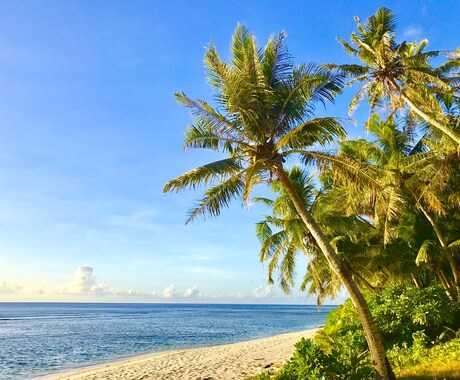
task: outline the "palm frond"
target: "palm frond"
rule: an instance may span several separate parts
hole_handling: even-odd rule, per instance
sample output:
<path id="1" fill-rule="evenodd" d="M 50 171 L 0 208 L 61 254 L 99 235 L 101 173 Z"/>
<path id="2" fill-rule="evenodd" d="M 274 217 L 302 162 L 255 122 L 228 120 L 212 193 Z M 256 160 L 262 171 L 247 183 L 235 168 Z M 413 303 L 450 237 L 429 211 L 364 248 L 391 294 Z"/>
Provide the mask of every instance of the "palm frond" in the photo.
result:
<path id="1" fill-rule="evenodd" d="M 193 124 L 189 125 L 185 133 L 185 138 L 184 143 L 185 149 L 190 148 L 196 148 L 227 151 L 232 152 L 238 148 L 250 149 L 250 147 L 245 140 L 239 140 L 228 135 L 224 135 L 213 130 L 207 123 L 203 123 L 199 120 Z"/>
<path id="2" fill-rule="evenodd" d="M 282 31 L 277 37 L 271 36 L 263 52 L 263 69 L 265 80 L 272 86 L 276 86 L 287 77 L 292 70 L 293 67 L 292 62 L 292 58 L 288 52 L 287 48 L 284 42 L 286 36 Z"/>
<path id="3" fill-rule="evenodd" d="M 368 165 L 365 165 L 349 158 L 338 156 L 316 151 L 310 151 L 308 152 L 301 151 L 297 152 L 301 155 L 301 161 L 306 165 L 316 164 L 321 170 L 325 170 L 327 168 L 335 178 L 348 185 L 360 187 L 365 186 L 377 190 L 381 189 L 381 184 L 376 179 L 375 173 L 373 173 L 374 168 Z"/>
<path id="4" fill-rule="evenodd" d="M 261 203 L 268 207 L 273 207 L 274 201 L 268 198 L 260 197 L 255 197 L 254 196 L 253 201 L 257 203 Z"/>
<path id="5" fill-rule="evenodd" d="M 286 133 L 277 141 L 276 145 L 279 150 L 282 150 L 286 148 L 293 149 L 297 149 L 309 147 L 315 144 L 325 145 L 333 142 L 338 138 L 344 138 L 346 134 L 345 130 L 339 122 L 345 119 L 342 119 L 331 117 L 325 117 L 321 118 L 316 118 L 309 120 Z"/>
<path id="6" fill-rule="evenodd" d="M 290 244 L 286 248 L 279 270 L 280 276 L 279 275 L 280 281 L 280 285 L 285 294 L 289 294 L 292 287 L 294 283 L 295 265 L 295 257 L 298 250 L 298 246 L 291 241 Z"/>
<path id="7" fill-rule="evenodd" d="M 373 82 L 367 82 L 361 87 L 352 99 L 349 105 L 348 112 L 349 115 L 352 115 L 356 110 L 360 102 L 366 98 L 369 97 L 369 89 L 373 86 Z"/>
<path id="8" fill-rule="evenodd" d="M 356 56 L 357 55 L 359 51 L 355 49 L 349 44 L 344 40 L 338 37 L 336 37 L 337 40 L 342 46 L 347 53 L 352 56 Z"/>
<path id="9" fill-rule="evenodd" d="M 201 100 L 197 101 L 191 100 L 185 93 L 181 92 L 175 94 L 176 99 L 185 107 L 189 108 L 192 114 L 197 120 L 196 124 L 200 125 L 201 129 L 205 129 L 216 134 L 218 134 L 225 138 L 232 140 L 241 140 L 241 132 L 237 123 L 230 121 L 223 115 L 211 107 L 205 102 Z"/>
<path id="10" fill-rule="evenodd" d="M 460 239 L 459 239 L 457 240 L 456 240 L 452 242 L 447 246 L 450 248 L 456 248 L 456 249 L 460 248 Z"/>
<path id="11" fill-rule="evenodd" d="M 165 186 L 163 190 L 164 193 L 177 192 L 186 189 L 195 189 L 200 186 L 209 184 L 215 181 L 219 181 L 230 175 L 243 169 L 242 168 L 238 160 L 233 158 L 229 158 L 207 164 L 191 170 L 168 182 Z"/>
<path id="12" fill-rule="evenodd" d="M 240 198 L 245 186 L 242 176 L 243 172 L 238 175 L 234 175 L 228 179 L 222 181 L 217 185 L 212 187 L 205 191 L 203 198 L 199 201 L 197 205 L 188 212 L 188 218 L 186 223 L 188 223 L 197 217 L 200 216 L 206 217 L 208 215 L 214 217 L 220 215 L 221 209 L 225 207 L 228 207 L 231 201 Z"/>
<path id="13" fill-rule="evenodd" d="M 263 243 L 267 240 L 268 240 L 271 235 L 272 237 L 272 231 L 270 227 L 270 224 L 265 220 L 260 222 L 256 223 L 256 235 L 260 242 Z M 265 260 L 260 260 L 263 261 Z"/>
<path id="14" fill-rule="evenodd" d="M 342 65 L 334 65 L 343 75 L 347 77 L 356 78 L 363 77 L 363 78 L 369 74 L 369 68 L 365 66 L 354 64 L 344 64 Z"/>
<path id="15" fill-rule="evenodd" d="M 433 256 L 437 250 L 437 246 L 435 242 L 431 240 L 425 240 L 422 244 L 417 254 L 416 260 L 415 261 L 417 265 L 424 264 L 428 264 L 433 258 Z"/>

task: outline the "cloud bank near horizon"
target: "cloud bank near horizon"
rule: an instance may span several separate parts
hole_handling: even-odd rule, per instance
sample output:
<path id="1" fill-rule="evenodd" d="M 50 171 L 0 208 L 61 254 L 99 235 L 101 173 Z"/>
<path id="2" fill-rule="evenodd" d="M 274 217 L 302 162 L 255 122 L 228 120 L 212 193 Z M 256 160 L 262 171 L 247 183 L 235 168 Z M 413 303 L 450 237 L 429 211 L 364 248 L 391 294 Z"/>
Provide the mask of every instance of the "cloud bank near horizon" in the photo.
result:
<path id="1" fill-rule="evenodd" d="M 4 282 L 0 284 L 0 300 L 12 301 L 33 300 L 99 301 L 142 302 L 241 302 L 285 301 L 287 297 L 277 294 L 272 285 L 265 286 L 261 285 L 253 289 L 250 294 L 240 293 L 224 295 L 213 295 L 202 292 L 196 284 L 182 290 L 177 289 L 173 283 L 160 290 L 153 290 L 152 292 L 138 291 L 134 289 L 122 290 L 116 289 L 104 282 L 97 280 L 93 266 L 81 265 L 76 268 L 72 278 L 69 282 L 62 284 L 55 284 L 46 280 L 39 283 L 23 285 Z M 302 302 L 298 299 L 291 299 L 291 301 Z"/>

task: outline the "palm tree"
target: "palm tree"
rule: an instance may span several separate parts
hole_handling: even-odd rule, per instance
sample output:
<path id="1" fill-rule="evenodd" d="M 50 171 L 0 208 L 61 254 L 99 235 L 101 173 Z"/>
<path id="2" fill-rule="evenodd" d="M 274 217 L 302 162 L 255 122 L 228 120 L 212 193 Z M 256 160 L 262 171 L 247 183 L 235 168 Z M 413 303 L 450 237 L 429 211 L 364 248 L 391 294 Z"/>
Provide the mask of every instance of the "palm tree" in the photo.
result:
<path id="1" fill-rule="evenodd" d="M 264 220 L 256 224 L 256 232 L 261 243 L 260 258 L 261 262 L 269 262 L 268 269 L 269 283 L 274 284 L 273 275 L 277 270 L 280 285 L 285 292 L 289 293 L 294 283 L 295 258 L 300 251 L 308 257 L 308 264 L 300 290 L 306 290 L 309 284 L 309 294 L 316 294 L 318 306 L 328 297 L 335 298 L 341 287 L 341 282 L 331 269 L 305 225 L 299 217 L 289 197 L 277 181 L 273 181 L 271 186 L 274 193 L 278 194 L 275 200 L 264 198 L 257 198 L 253 200 L 264 204 L 272 209 L 272 215 L 265 216 Z M 325 210 L 317 200 L 324 197 L 322 192 L 315 191 L 311 177 L 300 166 L 294 166 L 288 172 L 288 176 L 295 187 L 300 197 L 304 200 L 305 206 L 313 215 L 335 250 L 360 288 L 372 291 L 377 290 L 367 279 L 375 279 L 380 271 L 375 265 L 376 259 L 381 256 L 380 247 L 369 243 L 371 238 L 377 231 L 368 222 L 355 217 L 348 217 L 333 211 Z"/>
<path id="2" fill-rule="evenodd" d="M 367 123 L 367 130 L 377 139 L 373 142 L 362 139 L 340 142 L 340 154 L 370 166 L 377 180 L 382 183 L 383 191 L 376 194 L 372 191 L 367 193 L 362 191 L 358 194 L 351 189 L 344 187 L 348 194 L 347 208 L 354 207 L 353 214 L 358 215 L 365 215 L 373 220 L 374 225 L 384 230 L 385 244 L 398 238 L 398 231 L 404 231 L 402 235 L 412 248 L 418 246 L 419 256 L 418 263 L 427 263 L 427 253 L 436 250 L 439 246 L 449 264 L 454 284 L 445 276 L 440 281 L 448 293 L 456 293 L 455 284 L 458 284 L 459 272 L 456 261 L 452 254 L 450 244 L 456 245 L 456 240 L 450 242 L 443 232 L 439 220 L 441 215 L 446 215 L 449 204 L 446 200 L 446 189 L 457 189 L 456 182 L 451 179 L 457 171 L 458 164 L 453 164 L 448 152 L 441 152 L 441 148 L 434 146 L 429 150 L 425 144 L 431 140 L 424 138 L 416 144 L 411 143 L 409 136 L 398 128 L 391 118 L 383 122 L 376 113 Z M 415 244 L 413 237 L 416 221 L 420 224 L 418 216 L 410 223 L 412 227 L 398 225 L 402 221 L 407 221 L 402 214 L 420 214 L 431 226 L 431 230 L 425 238 L 427 244 Z M 429 262 L 438 274 L 442 272 L 435 262 Z M 432 239 L 439 240 L 437 245 Z M 451 237 L 458 239 L 457 234 Z"/>
<path id="3" fill-rule="evenodd" d="M 303 252 L 311 260 L 316 249 L 315 243 L 305 225 L 298 215 L 288 195 L 283 190 L 277 181 L 272 181 L 271 188 L 277 196 L 275 200 L 258 197 L 254 198 L 254 202 L 262 203 L 271 209 L 273 215 L 266 215 L 264 219 L 256 224 L 256 233 L 261 243 L 260 258 L 261 263 L 269 261 L 268 270 L 268 284 L 274 284 L 273 275 L 278 269 L 279 284 L 285 293 L 289 293 L 294 284 L 294 273 L 296 261 L 296 256 L 299 252 Z M 286 173 L 300 197 L 304 202 L 305 207 L 309 210 L 315 197 L 312 177 L 298 166 L 294 166 Z M 315 272 L 314 265 L 308 269 Z"/>
<path id="4" fill-rule="evenodd" d="M 391 187 L 379 192 L 371 191 L 361 187 L 358 191 L 336 181 L 331 187 L 326 189 L 318 199 L 319 210 L 314 210 L 314 214 L 320 226 L 324 226 L 323 230 L 330 239 L 333 246 L 351 270 L 351 272 L 362 289 L 366 288 L 373 291 L 389 285 L 406 283 L 412 281 L 419 287 L 426 275 L 424 269 L 415 265 L 417 253 L 408 241 L 413 237 L 408 235 L 406 240 L 400 238 L 399 233 L 400 224 L 406 208 L 394 210 L 395 204 L 391 202 Z M 338 228 L 340 219 L 349 228 L 345 229 Z M 409 230 L 412 224 L 407 223 L 403 226 L 405 232 Z"/>
<path id="5" fill-rule="evenodd" d="M 408 182 L 408 189 L 413 195 L 416 201 L 416 206 L 428 221 L 432 227 L 435 237 L 443 252 L 448 261 L 456 289 L 453 290 L 458 293 L 460 289 L 460 273 L 458 261 L 453 255 L 453 251 L 460 241 L 460 237 L 458 229 L 458 195 L 460 191 L 460 158 L 456 149 L 442 136 L 438 137 L 436 133 L 427 133 L 424 141 L 434 155 L 420 168 L 416 172 Z M 458 130 L 458 114 L 450 109 L 446 114 L 450 118 L 452 126 Z"/>
<path id="6" fill-rule="evenodd" d="M 345 74 L 353 78 L 348 85 L 358 82 L 364 83 L 350 104 L 350 114 L 354 111 L 361 100 L 368 99 L 372 110 L 383 101 L 388 99 L 393 109 L 400 109 L 406 104 L 412 113 L 429 123 L 430 126 L 449 136 L 458 146 L 460 142 L 460 133 L 449 125 L 449 120 L 444 114 L 436 96 L 440 94 L 451 94 L 453 90 L 449 83 L 455 84 L 449 76 L 449 72 L 459 66 L 459 57 L 453 57 L 441 67 L 436 69 L 430 66 L 429 59 L 438 56 L 438 51 L 423 51 L 429 41 L 424 40 L 418 44 L 404 41 L 398 45 L 395 41 L 395 32 L 396 22 L 394 14 L 388 9 L 381 7 L 373 16 L 369 17 L 364 25 L 356 18 L 358 31 L 351 35 L 352 46 L 342 39 L 338 39 L 347 53 L 354 57 L 358 57 L 364 64 L 328 65 L 330 67 L 338 68 Z"/>
<path id="7" fill-rule="evenodd" d="M 407 212 L 401 219 L 397 227 L 397 233 L 399 238 L 406 242 L 409 248 L 413 250 L 416 254 L 415 262 L 418 267 L 422 265 L 429 268 L 437 277 L 439 283 L 450 298 L 453 299 L 456 294 L 456 291 L 452 282 L 448 275 L 448 268 L 445 264 L 445 255 L 436 239 L 431 226 L 423 214 L 419 213 Z"/>
<path id="8" fill-rule="evenodd" d="M 275 177 L 290 197 L 298 214 L 312 235 L 321 251 L 348 291 L 361 319 L 374 364 L 376 379 L 395 378 L 386 358 L 382 339 L 363 296 L 297 193 L 284 168 L 285 160 L 294 155 L 300 155 L 309 160 L 324 160 L 328 155 L 304 149 L 314 144 L 324 145 L 344 136 L 345 132 L 337 119 L 332 117 L 313 118 L 315 104 L 333 100 L 342 85 L 342 77 L 312 65 L 294 66 L 285 45 L 283 33 L 271 38 L 263 50 L 257 47 L 254 36 L 244 27 L 238 26 L 232 40 L 232 60 L 230 64 L 221 60 L 213 44 L 206 49 L 205 60 L 209 83 L 216 91 L 215 99 L 219 108 L 214 108 L 203 100 L 194 101 L 183 93 L 175 94 L 180 103 L 191 110 L 196 120 L 187 129 L 185 143 L 186 148 L 203 148 L 227 153 L 227 158 L 196 168 L 168 182 L 164 189 L 165 193 L 206 185 L 210 186 L 196 207 L 190 211 L 189 221 L 200 215 L 219 215 L 222 207 L 228 206 L 231 200 L 239 198 L 247 202 L 253 187 L 258 184 L 270 182 Z"/>

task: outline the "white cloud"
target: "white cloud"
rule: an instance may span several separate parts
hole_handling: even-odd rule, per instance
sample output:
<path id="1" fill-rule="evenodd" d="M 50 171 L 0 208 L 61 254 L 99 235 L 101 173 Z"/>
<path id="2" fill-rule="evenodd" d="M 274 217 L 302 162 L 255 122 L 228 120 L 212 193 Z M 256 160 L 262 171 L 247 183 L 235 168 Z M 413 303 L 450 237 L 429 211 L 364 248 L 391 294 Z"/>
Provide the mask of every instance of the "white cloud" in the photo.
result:
<path id="1" fill-rule="evenodd" d="M 88 266 L 80 266 L 75 270 L 74 277 L 71 289 L 77 293 L 81 293 L 85 294 L 90 292 L 92 287 L 97 283 L 93 274 L 93 268 Z"/>
<path id="2" fill-rule="evenodd" d="M 252 293 L 254 297 L 259 299 L 264 298 L 269 298 L 274 296 L 275 295 L 272 289 L 273 287 L 270 285 L 265 286 L 265 287 L 261 285 L 260 286 L 254 289 Z"/>
<path id="3" fill-rule="evenodd" d="M 75 271 L 73 280 L 70 285 L 65 291 L 66 293 L 75 294 L 88 295 L 92 294 L 97 295 L 104 295 L 117 293 L 105 283 L 98 283 L 94 274 L 93 268 L 89 266 L 78 266 Z"/>
<path id="4" fill-rule="evenodd" d="M 168 286 L 161 292 L 162 297 L 167 298 L 171 298 L 175 296 L 176 294 L 176 290 L 174 285 L 172 284 Z"/>
<path id="5" fill-rule="evenodd" d="M 2 282 L 4 283 L 0 284 L 0 294 L 9 294 L 16 293 L 20 291 L 21 291 L 22 287 L 17 285 L 7 284 L 6 282 Z"/>
<path id="6" fill-rule="evenodd" d="M 75 269 L 73 277 L 65 284 L 56 284 L 45 278 L 33 283 L 23 284 L 14 284 L 7 282 L 0 283 L 0 300 L 16 301 L 23 300 L 46 300 L 61 301 L 84 300 L 90 302 L 105 300 L 111 300 L 117 302 L 190 302 L 197 301 L 219 303 L 245 303 L 288 302 L 286 297 L 277 295 L 275 287 L 261 285 L 254 289 L 248 295 L 241 291 L 231 294 L 222 294 L 218 295 L 201 291 L 197 285 L 177 289 L 173 283 L 162 289 L 151 292 L 133 289 L 122 290 L 113 288 L 109 284 L 102 282 L 96 277 L 94 268 L 83 264 Z M 291 298 L 291 302 L 305 302 L 304 298 L 295 300 Z"/>
<path id="7" fill-rule="evenodd" d="M 405 28 L 402 34 L 403 39 L 420 40 L 422 39 L 423 31 L 421 28 L 413 26 L 411 26 L 406 28 Z"/>
<path id="8" fill-rule="evenodd" d="M 0 294 L 9 296 L 27 294 L 46 294 L 54 291 L 54 289 L 51 285 L 49 281 L 45 279 L 44 279 L 32 284 L 13 284 L 5 282 L 0 284 Z"/>
<path id="9" fill-rule="evenodd" d="M 196 298 L 201 297 L 201 295 L 197 286 L 194 286 L 189 288 L 183 293 L 182 297 L 187 298 Z"/>

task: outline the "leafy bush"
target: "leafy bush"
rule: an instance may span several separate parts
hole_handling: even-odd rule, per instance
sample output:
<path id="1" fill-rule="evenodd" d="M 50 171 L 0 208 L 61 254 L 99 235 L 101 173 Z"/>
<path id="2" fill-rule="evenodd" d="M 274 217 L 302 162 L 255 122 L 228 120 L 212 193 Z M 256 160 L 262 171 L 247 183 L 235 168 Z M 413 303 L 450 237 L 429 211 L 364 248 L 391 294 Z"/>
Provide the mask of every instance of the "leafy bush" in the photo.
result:
<path id="1" fill-rule="evenodd" d="M 423 331 L 432 342 L 447 328 L 456 328 L 460 327 L 460 312 L 459 304 L 451 301 L 447 296 L 443 289 L 438 286 L 433 286 L 426 288 L 419 288 L 398 286 L 394 286 L 386 289 L 376 295 L 372 295 L 368 296 L 370 309 L 375 319 L 377 324 L 381 330 L 388 348 L 396 344 L 400 346 L 405 343 L 410 346 L 413 342 L 414 333 L 418 331 Z"/>
<path id="2" fill-rule="evenodd" d="M 414 343 L 410 348 L 405 345 L 402 347 L 396 346 L 392 349 L 388 351 L 388 356 L 398 371 L 410 365 L 415 365 L 420 363 L 441 362 L 445 363 L 450 362 L 456 362 L 460 361 L 460 338 L 455 338 L 450 341 L 436 345 L 431 348 L 427 348 L 426 343 L 426 337 L 422 332 L 414 333 Z"/>
<path id="3" fill-rule="evenodd" d="M 413 342 L 412 346 L 408 347 L 407 343 L 405 342 L 400 345 L 396 345 L 386 353 L 389 359 L 398 370 L 408 365 L 413 364 L 419 363 L 423 358 L 427 356 L 428 352 L 427 343 L 427 336 L 421 331 L 417 331 L 419 332 L 413 333 Z"/>
<path id="4" fill-rule="evenodd" d="M 450 335 L 456 336 L 460 327 L 460 308 L 459 303 L 452 302 L 440 287 L 434 286 L 422 289 L 412 287 L 394 286 L 384 290 L 378 294 L 367 294 L 366 298 L 377 325 L 381 329 L 390 360 L 399 370 L 405 366 L 422 362 L 429 354 L 442 358 L 443 353 L 447 355 L 453 349 L 460 360 L 460 338 L 456 338 L 447 343 L 429 349 L 435 343 Z M 303 339 L 297 343 L 294 355 L 278 374 L 262 375 L 259 380 L 280 380 L 371 379 L 373 374 L 370 356 L 367 350 L 367 343 L 356 311 L 351 301 L 347 300 L 344 304 L 329 313 L 324 327 L 311 339 Z"/>
<path id="5" fill-rule="evenodd" d="M 451 302 L 441 287 L 433 286 L 426 288 L 419 288 L 399 286 L 392 286 L 376 294 L 366 294 L 366 298 L 375 321 L 382 333 L 387 349 L 391 348 L 395 345 L 408 347 L 414 343 L 414 333 L 421 331 L 426 335 L 429 341 L 434 342 L 440 334 L 447 330 L 458 329 L 460 325 L 460 303 Z M 359 345 L 362 350 L 367 347 L 362 328 L 356 311 L 351 301 L 348 300 L 328 315 L 324 329 L 315 339 L 326 351 L 331 347 L 350 344 Z"/>
<path id="6" fill-rule="evenodd" d="M 266 374 L 260 375 L 259 380 L 325 380 L 329 379 L 348 380 L 359 380 L 372 379 L 372 371 L 367 360 L 366 355 L 348 355 L 335 349 L 330 353 L 325 353 L 317 343 L 310 339 L 303 338 L 295 345 L 296 349 L 292 358 L 282 369 L 279 373 L 270 376 Z"/>

